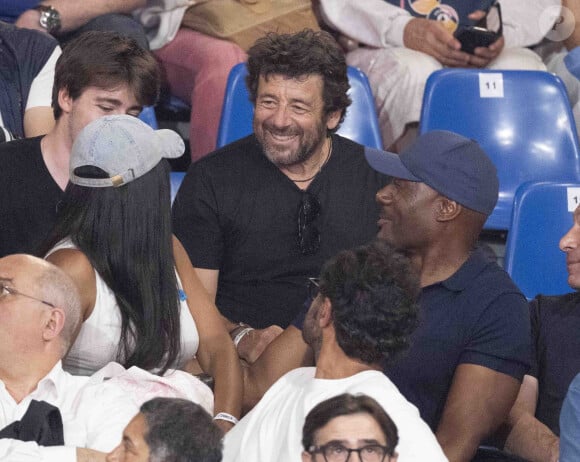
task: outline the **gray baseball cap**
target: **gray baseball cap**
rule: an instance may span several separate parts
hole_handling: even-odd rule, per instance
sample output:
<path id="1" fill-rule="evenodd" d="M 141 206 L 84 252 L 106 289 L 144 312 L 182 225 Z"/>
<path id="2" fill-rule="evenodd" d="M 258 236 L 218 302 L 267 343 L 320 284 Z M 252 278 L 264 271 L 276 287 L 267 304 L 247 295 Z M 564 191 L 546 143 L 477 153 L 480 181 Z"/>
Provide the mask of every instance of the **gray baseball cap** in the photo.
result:
<path id="1" fill-rule="evenodd" d="M 128 183 L 144 175 L 152 169 L 164 158 L 178 158 L 184 153 L 185 148 L 183 140 L 176 132 L 166 129 L 155 130 L 134 116 L 124 115 L 114 115 L 100 118 L 88 124 L 79 134 L 73 144 L 70 160 L 69 176 L 72 183 L 82 186 L 91 187 L 117 187 Z M 109 178 L 91 178 L 79 176 L 76 169 L 85 166 L 92 166 L 100 168 L 108 174 Z"/>

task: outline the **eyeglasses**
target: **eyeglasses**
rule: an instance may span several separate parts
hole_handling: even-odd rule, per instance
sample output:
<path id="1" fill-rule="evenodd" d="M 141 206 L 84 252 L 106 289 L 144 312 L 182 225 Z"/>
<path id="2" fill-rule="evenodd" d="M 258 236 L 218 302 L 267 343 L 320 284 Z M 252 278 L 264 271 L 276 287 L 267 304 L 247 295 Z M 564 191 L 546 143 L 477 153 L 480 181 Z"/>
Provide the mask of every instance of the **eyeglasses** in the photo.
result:
<path id="1" fill-rule="evenodd" d="M 25 294 L 21 292 L 14 288 L 6 286 L 6 284 L 0 281 L 0 300 L 4 299 L 9 295 L 16 296 L 20 296 L 28 298 L 49 306 L 55 309 L 55 305 L 51 303 L 33 296 Z"/>
<path id="2" fill-rule="evenodd" d="M 308 278 L 307 287 L 307 293 L 310 300 L 313 300 L 318 296 L 320 288 L 319 278 Z"/>
<path id="3" fill-rule="evenodd" d="M 318 228 L 314 225 L 314 221 L 320 213 L 320 204 L 315 196 L 305 190 L 302 197 L 298 212 L 298 236 L 297 234 L 298 247 L 303 255 L 310 255 L 316 253 L 320 246 L 320 234 Z"/>
<path id="4" fill-rule="evenodd" d="M 343 445 L 336 442 L 331 442 L 327 444 L 317 447 L 311 447 L 309 451 L 310 454 L 314 454 L 318 453 L 322 454 L 326 462 L 346 462 L 350 460 L 351 453 L 357 453 L 360 462 L 384 462 L 387 455 L 391 458 L 392 452 L 388 447 L 377 444 L 373 444 L 354 449 L 344 447 Z"/>

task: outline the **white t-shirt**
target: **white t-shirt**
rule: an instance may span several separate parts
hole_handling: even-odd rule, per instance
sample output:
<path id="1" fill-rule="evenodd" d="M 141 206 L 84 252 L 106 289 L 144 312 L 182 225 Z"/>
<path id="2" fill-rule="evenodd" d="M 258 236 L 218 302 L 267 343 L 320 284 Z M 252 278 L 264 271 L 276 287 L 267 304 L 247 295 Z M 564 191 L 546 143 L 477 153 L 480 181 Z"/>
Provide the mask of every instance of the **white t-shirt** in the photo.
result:
<path id="1" fill-rule="evenodd" d="M 121 314 L 114 294 L 99 274 L 95 270 L 96 296 L 95 303 L 92 313 L 82 324 L 78 336 L 63 361 L 63 368 L 74 375 L 90 375 L 116 359 L 121 337 Z M 196 325 L 189 309 L 187 300 L 180 300 L 181 355 L 175 367 L 180 368 L 189 360 L 195 356 L 199 345 L 199 338 Z M 64 248 L 76 248 L 70 240 L 66 239 L 57 244 L 47 255 Z M 181 288 L 181 283 L 178 276 L 178 283 Z"/>
<path id="2" fill-rule="evenodd" d="M 127 424 L 138 411 L 139 407 L 131 399 L 127 399 L 125 392 L 122 388 L 101 383 L 91 383 L 89 377 L 75 377 L 63 371 L 59 361 L 47 376 L 40 381 L 36 389 L 19 403 L 16 403 L 0 379 L 0 429 L 21 419 L 27 410 L 31 400 L 45 401 L 59 408 L 62 417 L 65 446 L 42 447 L 35 442 L 26 442 L 10 439 L 0 439 L 0 461 L 21 462 L 61 462 L 76 461 L 76 447 L 84 447 L 105 452 L 109 452 L 120 442 L 123 430 Z"/>
<path id="3" fill-rule="evenodd" d="M 52 103 L 52 89 L 54 81 L 55 69 L 56 61 L 62 53 L 60 46 L 56 46 L 51 55 L 43 67 L 34 79 L 31 85 L 27 101 L 26 102 L 25 111 L 34 107 L 51 107 Z M 0 129 L 4 129 L 7 141 L 8 140 L 12 139 L 10 134 L 5 130 L 1 112 L 0 113 Z"/>
<path id="4" fill-rule="evenodd" d="M 365 371 L 344 379 L 330 380 L 314 378 L 316 367 L 294 369 L 286 374 L 273 385 L 251 412 L 246 415 L 235 427 L 226 434 L 224 441 L 224 462 L 240 462 L 244 461 L 261 462 L 300 462 L 302 449 L 301 445 L 302 429 L 306 415 L 317 404 L 331 397 L 344 393 L 369 395 L 379 402 L 397 426 L 399 434 L 399 443 L 395 450 L 399 453 L 399 462 L 431 462 L 448 461 L 428 425 L 421 419 L 417 408 L 405 399 L 394 384 L 380 371 Z"/>

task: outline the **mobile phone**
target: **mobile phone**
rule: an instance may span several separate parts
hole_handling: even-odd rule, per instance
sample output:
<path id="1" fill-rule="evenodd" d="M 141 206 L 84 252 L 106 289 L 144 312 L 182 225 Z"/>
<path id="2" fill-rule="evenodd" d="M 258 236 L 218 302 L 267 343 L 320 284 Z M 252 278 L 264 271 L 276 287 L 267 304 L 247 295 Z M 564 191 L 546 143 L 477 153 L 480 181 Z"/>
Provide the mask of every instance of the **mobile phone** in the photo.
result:
<path id="1" fill-rule="evenodd" d="M 487 47 L 500 38 L 500 34 L 478 26 L 470 26 L 466 27 L 462 27 L 456 31 L 455 36 L 461 44 L 461 50 L 472 55 L 476 47 Z"/>

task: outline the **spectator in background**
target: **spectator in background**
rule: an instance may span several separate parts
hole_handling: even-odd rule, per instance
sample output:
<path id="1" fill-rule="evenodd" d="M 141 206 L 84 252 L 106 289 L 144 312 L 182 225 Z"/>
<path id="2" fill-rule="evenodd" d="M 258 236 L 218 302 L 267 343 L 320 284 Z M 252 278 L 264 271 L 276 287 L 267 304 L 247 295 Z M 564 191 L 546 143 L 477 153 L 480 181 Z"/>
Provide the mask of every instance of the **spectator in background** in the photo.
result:
<path id="1" fill-rule="evenodd" d="M 218 129 L 228 74 L 234 65 L 246 59 L 246 54 L 238 45 L 232 42 L 218 39 L 181 26 L 181 22 L 185 11 L 192 2 L 185 0 L 148 0 L 145 8 L 136 10 L 135 15 L 147 30 L 150 45 L 161 64 L 171 93 L 191 105 L 190 131 L 189 136 L 192 161 L 197 160 L 215 149 Z"/>
<path id="2" fill-rule="evenodd" d="M 342 394 L 321 402 L 312 409 L 306 417 L 303 429 L 302 442 L 304 450 L 302 454 L 302 462 L 314 462 L 319 461 L 318 454 L 322 454 L 325 461 L 346 462 L 350 457 L 352 452 L 357 452 L 359 461 L 366 462 L 396 462 L 398 457 L 395 451 L 399 440 L 397 427 L 385 411 L 375 399 L 365 395 Z"/>
<path id="3" fill-rule="evenodd" d="M 568 284 L 576 291 L 560 296 L 544 296 L 540 295 L 530 302 L 530 313 L 532 329 L 532 368 L 524 378 L 518 397 L 511 411 L 508 421 L 509 433 L 506 442 L 506 449 L 533 462 L 556 462 L 559 456 L 560 414 L 563 402 L 571 382 L 580 371 L 580 297 L 578 291 L 580 287 L 580 206 L 574 211 L 574 225 L 560 240 L 560 249 L 565 252 L 568 272 Z"/>
<path id="4" fill-rule="evenodd" d="M 55 222 L 58 204 L 68 183 L 70 150 L 77 134 L 89 122 L 101 116 L 112 114 L 129 114 L 137 116 L 144 105 L 153 105 L 157 99 L 159 86 L 159 68 L 152 54 L 141 47 L 133 40 L 111 32 L 87 32 L 68 45 L 56 64 L 54 87 L 52 93 L 52 103 L 56 125 L 46 136 L 14 141 L 0 144 L 0 214 L 2 221 L 0 228 L 0 256 L 18 252 L 34 253 L 42 241 L 47 237 Z"/>
<path id="5" fill-rule="evenodd" d="M 430 73 L 443 67 L 546 70 L 540 58 L 533 51 L 523 48 L 540 42 L 549 29 L 542 30 L 538 27 L 540 15 L 548 4 L 559 4 L 559 0 L 517 0 L 499 1 L 503 14 L 503 36 L 487 47 L 477 47 L 472 55 L 460 50 L 461 44 L 452 34 L 459 25 L 469 25 L 477 21 L 490 6 L 492 0 L 432 0 L 410 0 L 405 2 L 397 0 L 320 0 L 323 20 L 327 25 L 361 45 L 347 52 L 347 63 L 364 71 L 368 76 L 375 98 L 385 148 L 400 150 L 416 135 L 425 84 Z"/>
<path id="6" fill-rule="evenodd" d="M 222 458 L 222 433 L 204 409 L 197 404 L 187 400 L 174 398 L 155 398 L 142 405 L 138 413 L 125 428 L 122 441 L 107 457 L 107 462 L 220 462 Z"/>
<path id="7" fill-rule="evenodd" d="M 129 14 L 136 8 L 145 4 L 145 0 L 94 0 L 87 2 L 78 2 L 67 0 L 0 0 L 0 19 L 9 22 L 14 22 L 17 27 L 39 30 L 54 36 L 62 43 L 67 42 L 84 32 L 92 30 L 116 32 L 121 35 L 135 39 L 140 46 L 148 50 L 148 43 L 142 27 Z"/>
<path id="8" fill-rule="evenodd" d="M 7 141 L 18 138 L 28 138 L 46 134 L 53 128 L 55 123 L 50 96 L 52 91 L 56 61 L 61 54 L 61 50 L 56 40 L 44 34 L 34 31 L 16 28 L 15 26 L 0 21 L 0 142 Z"/>

